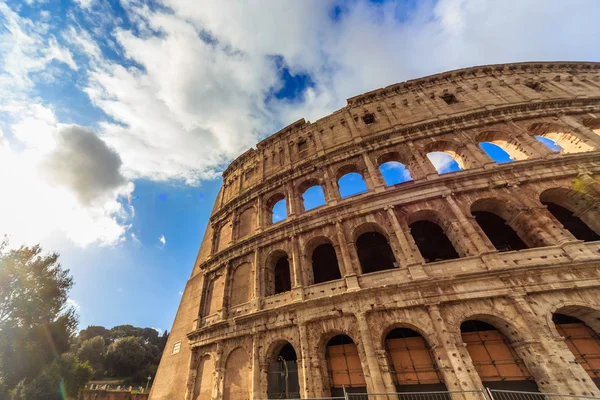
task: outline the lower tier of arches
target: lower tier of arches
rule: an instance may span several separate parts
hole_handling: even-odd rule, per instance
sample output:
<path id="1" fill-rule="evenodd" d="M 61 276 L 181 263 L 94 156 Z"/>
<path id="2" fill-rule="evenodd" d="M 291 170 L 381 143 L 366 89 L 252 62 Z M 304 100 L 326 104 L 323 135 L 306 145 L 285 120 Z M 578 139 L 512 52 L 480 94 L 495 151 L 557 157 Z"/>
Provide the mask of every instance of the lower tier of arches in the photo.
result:
<path id="1" fill-rule="evenodd" d="M 494 389 L 516 390 L 600 396 L 600 289 L 594 288 L 525 295 L 518 294 L 396 309 L 381 309 L 370 307 L 366 312 L 358 303 L 351 312 L 340 309 L 337 315 L 284 325 L 202 346 L 193 348 L 186 400 L 215 400 L 285 398 L 314 398 L 340 395 L 344 389 L 351 392 L 368 393 L 456 390 L 476 390 L 483 387 Z"/>

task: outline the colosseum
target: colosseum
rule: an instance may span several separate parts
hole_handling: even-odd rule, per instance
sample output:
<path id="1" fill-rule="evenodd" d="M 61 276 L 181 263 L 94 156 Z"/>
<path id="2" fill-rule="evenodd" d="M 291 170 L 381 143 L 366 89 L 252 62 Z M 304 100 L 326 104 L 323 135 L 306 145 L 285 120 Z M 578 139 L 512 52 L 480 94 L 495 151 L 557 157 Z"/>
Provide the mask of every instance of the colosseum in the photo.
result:
<path id="1" fill-rule="evenodd" d="M 150 400 L 227 400 L 346 397 L 353 393 L 451 392 L 467 394 L 484 388 L 600 397 L 600 70 L 600 63 L 568 62 L 534 62 L 468 68 L 399 83 L 348 99 L 345 107 L 315 122 L 298 121 L 258 143 L 228 166 L 192 272 L 186 286 L 150 396 Z M 431 154 L 444 154 L 455 167 L 451 172 L 436 167 Z M 386 165 L 404 169 L 404 179 L 390 181 L 382 173 Z M 304 201 L 307 191 L 323 194 L 323 205 L 309 208 Z M 362 191 L 350 195 L 341 187 L 349 175 Z M 492 147 L 508 157 L 502 163 L 489 156 Z M 285 203 L 284 219 L 272 210 Z"/>

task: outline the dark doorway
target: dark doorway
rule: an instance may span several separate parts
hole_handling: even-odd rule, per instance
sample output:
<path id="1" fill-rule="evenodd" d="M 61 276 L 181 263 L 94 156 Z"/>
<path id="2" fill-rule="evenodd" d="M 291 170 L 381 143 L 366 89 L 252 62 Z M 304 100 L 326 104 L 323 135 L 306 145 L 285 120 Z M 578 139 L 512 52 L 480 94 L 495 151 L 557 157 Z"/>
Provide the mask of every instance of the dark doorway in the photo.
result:
<path id="1" fill-rule="evenodd" d="M 511 390 L 535 392 L 539 391 L 537 385 L 522 360 L 512 347 L 510 341 L 494 326 L 478 320 L 472 320 L 461 323 L 461 335 L 474 366 L 480 377 L 484 386 L 491 389 Z"/>
<path id="2" fill-rule="evenodd" d="M 502 252 L 527 249 L 527 246 L 513 229 L 508 225 L 504 219 L 493 213 L 485 211 L 476 211 L 472 213 L 475 217 L 476 221 L 497 250 Z"/>
<path id="3" fill-rule="evenodd" d="M 434 223 L 426 220 L 413 222 L 410 226 L 411 233 L 420 252 L 426 263 L 459 258 L 458 254 L 450 241 L 443 231 L 441 227 Z"/>
<path id="4" fill-rule="evenodd" d="M 584 222 L 577 216 L 575 216 L 573 212 L 561 206 L 551 202 L 542 202 L 546 205 L 548 210 L 576 239 L 585 241 L 587 242 L 600 240 L 600 236 L 594 231 Z"/>
<path id="5" fill-rule="evenodd" d="M 273 361 L 269 362 L 268 373 L 268 399 L 296 399 L 300 398 L 297 355 L 292 345 L 288 342 L 279 352 Z"/>
<path id="6" fill-rule="evenodd" d="M 274 276 L 275 290 L 274 294 L 277 294 L 289 291 L 291 290 L 290 267 L 289 265 L 288 256 L 284 256 L 279 258 L 275 265 Z"/>
<path id="7" fill-rule="evenodd" d="M 314 284 L 316 284 L 341 279 L 341 276 L 334 246 L 328 243 L 325 243 L 318 246 L 313 250 L 312 257 L 312 265 Z"/>
<path id="8" fill-rule="evenodd" d="M 326 357 L 331 393 L 332 396 L 344 396 L 344 386 L 348 393 L 366 393 L 366 383 L 359 356 L 357 347 L 351 338 L 346 335 L 337 335 L 328 342 L 326 349 Z"/>
<path id="9" fill-rule="evenodd" d="M 408 328 L 398 328 L 393 330 L 386 336 L 385 343 L 385 348 L 391 369 L 391 373 L 398 392 L 447 391 L 446 385 L 443 382 L 442 377 L 438 369 L 428 344 L 420 334 Z"/>
<path id="10" fill-rule="evenodd" d="M 357 251 L 362 270 L 363 273 L 367 273 L 391 269 L 395 268 L 396 261 L 391 248 L 386 237 L 380 233 L 376 232 L 368 232 L 359 236 L 356 242 Z"/>
<path id="11" fill-rule="evenodd" d="M 575 357 L 577 363 L 582 366 L 596 385 L 600 388 L 600 336 L 586 324 L 577 318 L 563 314 L 555 313 L 553 316 L 553 321 L 559 334 L 564 338 L 565 343 L 569 348 Z"/>

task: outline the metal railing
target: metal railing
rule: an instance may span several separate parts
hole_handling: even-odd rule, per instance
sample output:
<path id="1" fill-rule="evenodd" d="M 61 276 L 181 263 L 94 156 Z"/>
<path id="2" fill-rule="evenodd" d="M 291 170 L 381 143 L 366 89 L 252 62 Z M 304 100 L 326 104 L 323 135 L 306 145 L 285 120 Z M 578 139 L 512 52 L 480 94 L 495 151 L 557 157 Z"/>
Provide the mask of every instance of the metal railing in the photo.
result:
<path id="1" fill-rule="evenodd" d="M 600 397 L 577 395 L 533 392 L 492 389 L 479 389 L 481 390 L 449 391 L 409 392 L 377 393 L 351 393 L 345 392 L 343 397 L 326 397 L 301 399 L 304 400 L 585 400 L 600 400 Z"/>
<path id="2" fill-rule="evenodd" d="M 588 399 L 598 400 L 600 397 L 577 395 L 533 392 L 503 390 L 495 389 L 487 389 L 487 391 L 491 400 L 565 400 Z"/>

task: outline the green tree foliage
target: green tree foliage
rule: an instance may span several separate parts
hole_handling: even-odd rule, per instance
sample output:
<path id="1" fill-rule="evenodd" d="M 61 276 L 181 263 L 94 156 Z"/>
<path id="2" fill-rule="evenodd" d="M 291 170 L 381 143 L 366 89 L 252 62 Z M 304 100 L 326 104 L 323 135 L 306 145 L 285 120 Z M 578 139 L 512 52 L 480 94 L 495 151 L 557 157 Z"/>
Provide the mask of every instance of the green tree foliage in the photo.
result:
<path id="1" fill-rule="evenodd" d="M 46 256 L 41 255 L 42 251 L 39 246 L 29 247 L 24 247 L 2 253 L 0 257 L 0 331 L 12 327 L 21 327 L 28 328 L 45 324 L 55 320 L 65 306 L 69 290 L 71 289 L 73 282 L 68 270 L 64 270 L 58 262 L 58 254 L 54 253 Z M 6 241 L 0 246 L 0 250 L 4 250 L 6 246 Z"/>
<path id="2" fill-rule="evenodd" d="M 29 382 L 19 384 L 14 393 L 13 400 L 62 400 L 66 397 L 76 397 L 80 388 L 92 377 L 93 371 L 87 362 L 83 363 L 71 354 L 64 354 L 51 363 L 45 366 L 39 375 Z"/>
<path id="3" fill-rule="evenodd" d="M 142 366 L 147 357 L 145 344 L 142 338 L 131 336 L 114 341 L 108 348 L 106 356 L 107 366 L 110 372 L 115 376 L 131 376 Z"/>
<path id="4" fill-rule="evenodd" d="M 78 349 L 77 356 L 80 360 L 89 362 L 90 366 L 95 370 L 94 379 L 101 379 L 104 374 L 105 355 L 106 349 L 105 339 L 101 336 L 97 336 L 81 342 L 81 347 Z"/>
<path id="5" fill-rule="evenodd" d="M 97 336 L 101 336 L 105 341 L 105 342 L 109 341 L 110 337 L 110 331 L 102 326 L 89 326 L 85 329 L 80 331 L 78 338 L 81 343 L 86 340 L 91 339 Z"/>
<path id="6" fill-rule="evenodd" d="M 44 389 L 62 381 L 67 391 L 76 394 L 78 388 L 91 374 L 91 369 L 88 364 L 82 364 L 73 356 L 61 355 L 69 350 L 77 323 L 77 317 L 73 309 L 67 307 L 68 292 L 74 283 L 68 270 L 62 268 L 58 260 L 58 254 L 43 255 L 41 247 L 37 246 L 7 250 L 7 242 L 0 243 L 0 395 L 10 398 L 6 393 L 11 393 L 15 399 L 23 398 L 29 400 L 53 398 L 42 394 Z"/>

